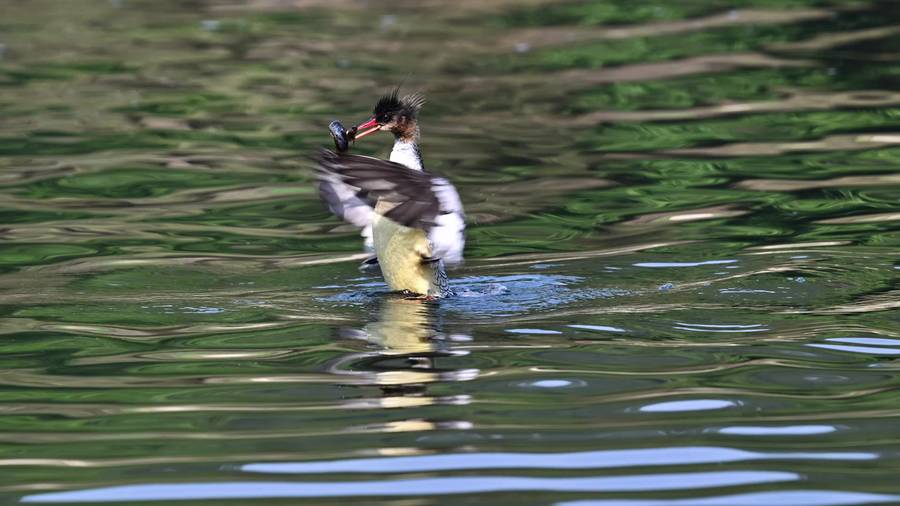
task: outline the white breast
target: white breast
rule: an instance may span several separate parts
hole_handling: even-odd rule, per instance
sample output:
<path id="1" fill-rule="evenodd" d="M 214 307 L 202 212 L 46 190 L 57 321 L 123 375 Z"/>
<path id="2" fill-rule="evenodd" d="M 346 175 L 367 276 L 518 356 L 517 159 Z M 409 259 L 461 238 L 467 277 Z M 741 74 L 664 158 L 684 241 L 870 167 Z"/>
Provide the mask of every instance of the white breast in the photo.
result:
<path id="1" fill-rule="evenodd" d="M 390 161 L 402 164 L 411 169 L 422 171 L 423 169 L 421 158 L 417 144 L 411 141 L 405 141 L 397 139 L 394 144 L 393 148 L 390 155 Z"/>

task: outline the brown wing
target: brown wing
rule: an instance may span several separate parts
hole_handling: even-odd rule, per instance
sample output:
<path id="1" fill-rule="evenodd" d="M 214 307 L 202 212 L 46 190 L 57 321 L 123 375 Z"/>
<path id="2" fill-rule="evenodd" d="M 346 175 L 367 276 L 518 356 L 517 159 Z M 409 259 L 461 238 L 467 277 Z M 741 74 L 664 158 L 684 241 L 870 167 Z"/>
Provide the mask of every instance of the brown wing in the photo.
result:
<path id="1" fill-rule="evenodd" d="M 357 190 L 354 195 L 361 201 L 366 200 L 371 206 L 379 199 L 396 205 L 384 215 L 397 223 L 408 227 L 428 230 L 435 225 L 435 217 L 441 212 L 439 200 L 432 190 L 433 175 L 420 171 L 412 170 L 400 164 L 362 155 L 339 154 L 328 150 L 323 150 L 319 159 L 320 192 L 333 211 L 331 192 L 335 178 L 344 184 Z"/>
<path id="2" fill-rule="evenodd" d="M 318 160 L 318 175 L 320 183 L 320 194 L 335 214 L 343 218 L 348 213 L 339 211 L 358 208 L 359 203 L 365 202 L 372 209 L 378 200 L 394 204 L 384 216 L 404 226 L 421 229 L 427 232 L 433 244 L 436 256 L 442 257 L 449 263 L 461 263 L 464 244 L 464 215 L 459 197 L 455 189 L 447 180 L 422 171 L 411 169 L 401 164 L 367 156 L 337 153 L 323 149 Z M 336 193 L 335 188 L 344 189 Z"/>

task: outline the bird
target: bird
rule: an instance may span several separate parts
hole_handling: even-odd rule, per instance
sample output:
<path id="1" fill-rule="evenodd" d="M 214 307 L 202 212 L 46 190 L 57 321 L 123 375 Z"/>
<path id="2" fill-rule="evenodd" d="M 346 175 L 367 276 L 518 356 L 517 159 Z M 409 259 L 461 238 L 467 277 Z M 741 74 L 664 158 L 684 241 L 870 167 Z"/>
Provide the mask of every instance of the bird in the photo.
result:
<path id="1" fill-rule="evenodd" d="M 367 250 L 374 251 L 375 256 L 362 263 L 368 267 L 378 266 L 389 288 L 406 296 L 434 300 L 452 295 L 445 268 L 462 264 L 465 241 L 465 215 L 457 189 L 445 178 L 426 172 L 419 147 L 420 133 L 418 117 L 425 100 L 423 95 L 414 93 L 399 97 L 399 88 L 381 96 L 373 109 L 371 118 L 348 131 L 348 137 L 354 142 L 377 132 L 389 132 L 395 139 L 388 161 L 373 157 L 323 149 L 318 156 L 316 169 L 319 195 L 330 211 L 338 217 L 361 228 Z"/>

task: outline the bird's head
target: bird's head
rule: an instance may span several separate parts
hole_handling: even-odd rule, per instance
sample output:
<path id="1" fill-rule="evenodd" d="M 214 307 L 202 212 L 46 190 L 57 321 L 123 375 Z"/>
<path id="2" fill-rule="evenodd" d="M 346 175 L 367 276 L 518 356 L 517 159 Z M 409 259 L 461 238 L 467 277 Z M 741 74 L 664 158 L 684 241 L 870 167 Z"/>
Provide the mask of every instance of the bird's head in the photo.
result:
<path id="1" fill-rule="evenodd" d="M 416 93 L 399 97 L 399 89 L 394 89 L 393 91 L 381 97 L 373 109 L 372 118 L 352 129 L 352 138 L 358 139 L 379 131 L 390 131 L 397 138 L 412 140 L 418 136 L 417 115 L 425 101 L 423 95 Z"/>

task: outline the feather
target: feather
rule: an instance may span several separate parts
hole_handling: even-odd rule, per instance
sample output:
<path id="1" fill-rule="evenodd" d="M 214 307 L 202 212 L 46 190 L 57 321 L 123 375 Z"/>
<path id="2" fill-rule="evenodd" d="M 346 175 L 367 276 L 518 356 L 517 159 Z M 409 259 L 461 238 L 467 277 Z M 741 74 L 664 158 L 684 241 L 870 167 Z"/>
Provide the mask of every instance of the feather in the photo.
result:
<path id="1" fill-rule="evenodd" d="M 319 156 L 317 169 L 320 193 L 333 213 L 351 223 L 361 227 L 371 224 L 376 203 L 380 201 L 392 204 L 384 214 L 386 218 L 406 227 L 420 229 L 426 232 L 432 244 L 433 256 L 452 264 L 461 262 L 464 243 L 464 215 L 460 199 L 456 190 L 449 181 L 420 170 L 412 170 L 401 164 L 361 155 L 340 154 L 324 149 Z"/>

